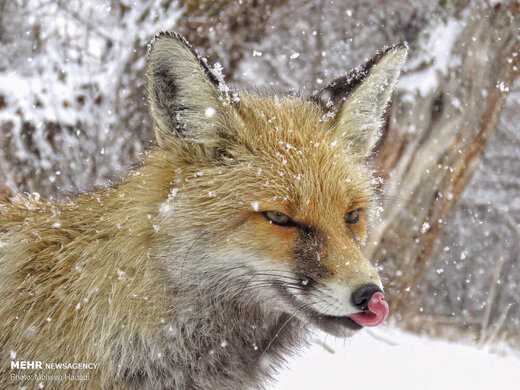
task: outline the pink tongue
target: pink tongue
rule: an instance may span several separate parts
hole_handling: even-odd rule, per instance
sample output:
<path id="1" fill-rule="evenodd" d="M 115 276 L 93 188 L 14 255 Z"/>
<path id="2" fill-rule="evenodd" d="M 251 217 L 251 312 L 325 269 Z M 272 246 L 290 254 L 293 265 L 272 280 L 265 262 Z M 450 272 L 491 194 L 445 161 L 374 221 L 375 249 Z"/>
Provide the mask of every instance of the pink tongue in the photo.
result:
<path id="1" fill-rule="evenodd" d="M 364 326 L 373 327 L 378 325 L 382 323 L 388 317 L 389 311 L 389 307 L 388 303 L 384 299 L 382 292 L 378 292 L 373 295 L 368 303 L 368 308 L 369 312 L 351 315 L 350 318 L 358 324 Z"/>

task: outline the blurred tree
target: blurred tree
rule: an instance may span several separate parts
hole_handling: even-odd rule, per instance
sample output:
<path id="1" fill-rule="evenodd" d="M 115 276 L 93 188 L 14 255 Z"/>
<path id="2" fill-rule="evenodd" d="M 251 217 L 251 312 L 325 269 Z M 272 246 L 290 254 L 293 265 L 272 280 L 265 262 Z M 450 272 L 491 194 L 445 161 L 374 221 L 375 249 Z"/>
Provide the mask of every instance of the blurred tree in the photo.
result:
<path id="1" fill-rule="evenodd" d="M 447 223 L 454 206 L 476 170 L 489 138 L 496 127 L 508 94 L 519 74 L 520 62 L 520 41 L 518 37 L 518 4 L 488 6 L 484 4 L 472 7 L 468 2 L 460 2 L 454 11 L 461 14 L 460 27 L 449 56 L 458 60 L 450 63 L 446 72 L 437 72 L 437 86 L 417 94 L 413 100 L 405 99 L 403 90 L 395 97 L 390 122 L 380 147 L 377 162 L 386 178 L 384 189 L 385 211 L 382 224 L 376 227 L 369 251 L 374 259 L 384 267 L 391 299 L 401 315 L 408 317 L 412 313 L 417 314 L 426 296 L 419 287 L 433 253 L 440 231 Z M 419 71 L 409 70 L 403 82 L 411 81 L 412 77 L 422 77 L 421 83 L 428 83 L 429 70 L 419 63 Z M 449 284 L 437 288 L 450 289 Z M 493 265 L 497 259 L 488 259 Z"/>

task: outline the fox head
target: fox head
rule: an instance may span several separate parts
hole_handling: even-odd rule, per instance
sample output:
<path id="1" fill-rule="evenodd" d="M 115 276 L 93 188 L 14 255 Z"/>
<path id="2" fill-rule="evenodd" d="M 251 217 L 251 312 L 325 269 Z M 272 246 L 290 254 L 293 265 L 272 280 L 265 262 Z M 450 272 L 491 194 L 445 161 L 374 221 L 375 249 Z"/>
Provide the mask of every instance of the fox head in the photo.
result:
<path id="1" fill-rule="evenodd" d="M 190 288 L 212 290 L 217 299 L 229 299 L 235 302 L 257 302 L 267 310 L 291 314 L 337 336 L 348 336 L 363 326 L 379 324 L 388 315 L 388 305 L 382 299 L 382 286 L 376 270 L 363 253 L 375 204 L 374 180 L 368 160 L 378 138 L 385 111 L 407 53 L 406 45 L 402 44 L 383 50 L 363 65 L 306 99 L 294 97 L 267 97 L 230 91 L 224 84 L 221 76 L 200 59 L 182 37 L 173 33 L 161 33 L 151 44 L 148 60 L 148 93 L 162 165 L 166 173 L 168 193 L 158 207 L 155 239 L 174 283 L 181 281 Z"/>

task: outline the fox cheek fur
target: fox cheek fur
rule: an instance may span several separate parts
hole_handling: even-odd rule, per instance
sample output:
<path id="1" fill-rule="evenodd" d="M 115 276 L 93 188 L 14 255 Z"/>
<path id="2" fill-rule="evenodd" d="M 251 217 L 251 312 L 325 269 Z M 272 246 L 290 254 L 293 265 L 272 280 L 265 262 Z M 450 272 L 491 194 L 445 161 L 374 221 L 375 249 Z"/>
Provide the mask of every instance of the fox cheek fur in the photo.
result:
<path id="1" fill-rule="evenodd" d="M 173 33 L 162 33 L 152 41 L 148 58 L 148 90 L 158 146 L 145 159 L 141 166 L 113 188 L 80 196 L 65 204 L 20 198 L 0 200 L 0 319 L 1 389 L 21 385 L 8 382 L 10 350 L 23 360 L 97 362 L 100 368 L 81 386 L 85 388 L 156 389 L 242 389 L 262 387 L 285 356 L 304 342 L 307 328 L 317 327 L 336 336 L 347 337 L 363 326 L 379 325 L 389 313 L 378 274 L 362 252 L 374 210 L 374 181 L 368 159 L 377 139 L 386 108 L 408 50 L 403 44 L 382 50 L 361 67 L 336 80 L 310 98 L 260 96 L 230 91 L 204 60 L 200 60 L 183 37 Z M 73 388 L 77 384 L 64 382 L 63 388 Z"/>

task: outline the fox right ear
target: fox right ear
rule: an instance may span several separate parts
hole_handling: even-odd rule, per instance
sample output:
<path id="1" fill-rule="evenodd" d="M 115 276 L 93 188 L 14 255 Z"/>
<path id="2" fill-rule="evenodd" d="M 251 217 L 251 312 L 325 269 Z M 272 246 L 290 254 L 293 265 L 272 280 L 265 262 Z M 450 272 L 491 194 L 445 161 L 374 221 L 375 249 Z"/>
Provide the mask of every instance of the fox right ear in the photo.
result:
<path id="1" fill-rule="evenodd" d="M 347 146 L 364 158 L 369 155 L 377 141 L 387 105 L 397 82 L 398 77 L 407 55 L 407 47 L 406 42 L 386 49 L 377 54 L 360 67 L 356 68 L 348 74 L 333 81 L 327 86 L 311 97 L 311 100 L 321 106 L 325 112 L 332 115 L 334 132 L 343 139 Z"/>
<path id="2" fill-rule="evenodd" d="M 210 70 L 205 61 L 197 56 L 187 41 L 180 34 L 164 32 L 155 37 L 150 46 L 147 67 L 147 86 L 152 115 L 156 125 L 156 139 L 160 146 L 166 147 L 175 145 L 179 138 L 197 143 L 213 145 L 218 138 L 216 133 L 224 129 L 234 128 L 227 122 L 233 119 L 233 115 L 229 93 L 224 85 L 222 77 Z"/>

